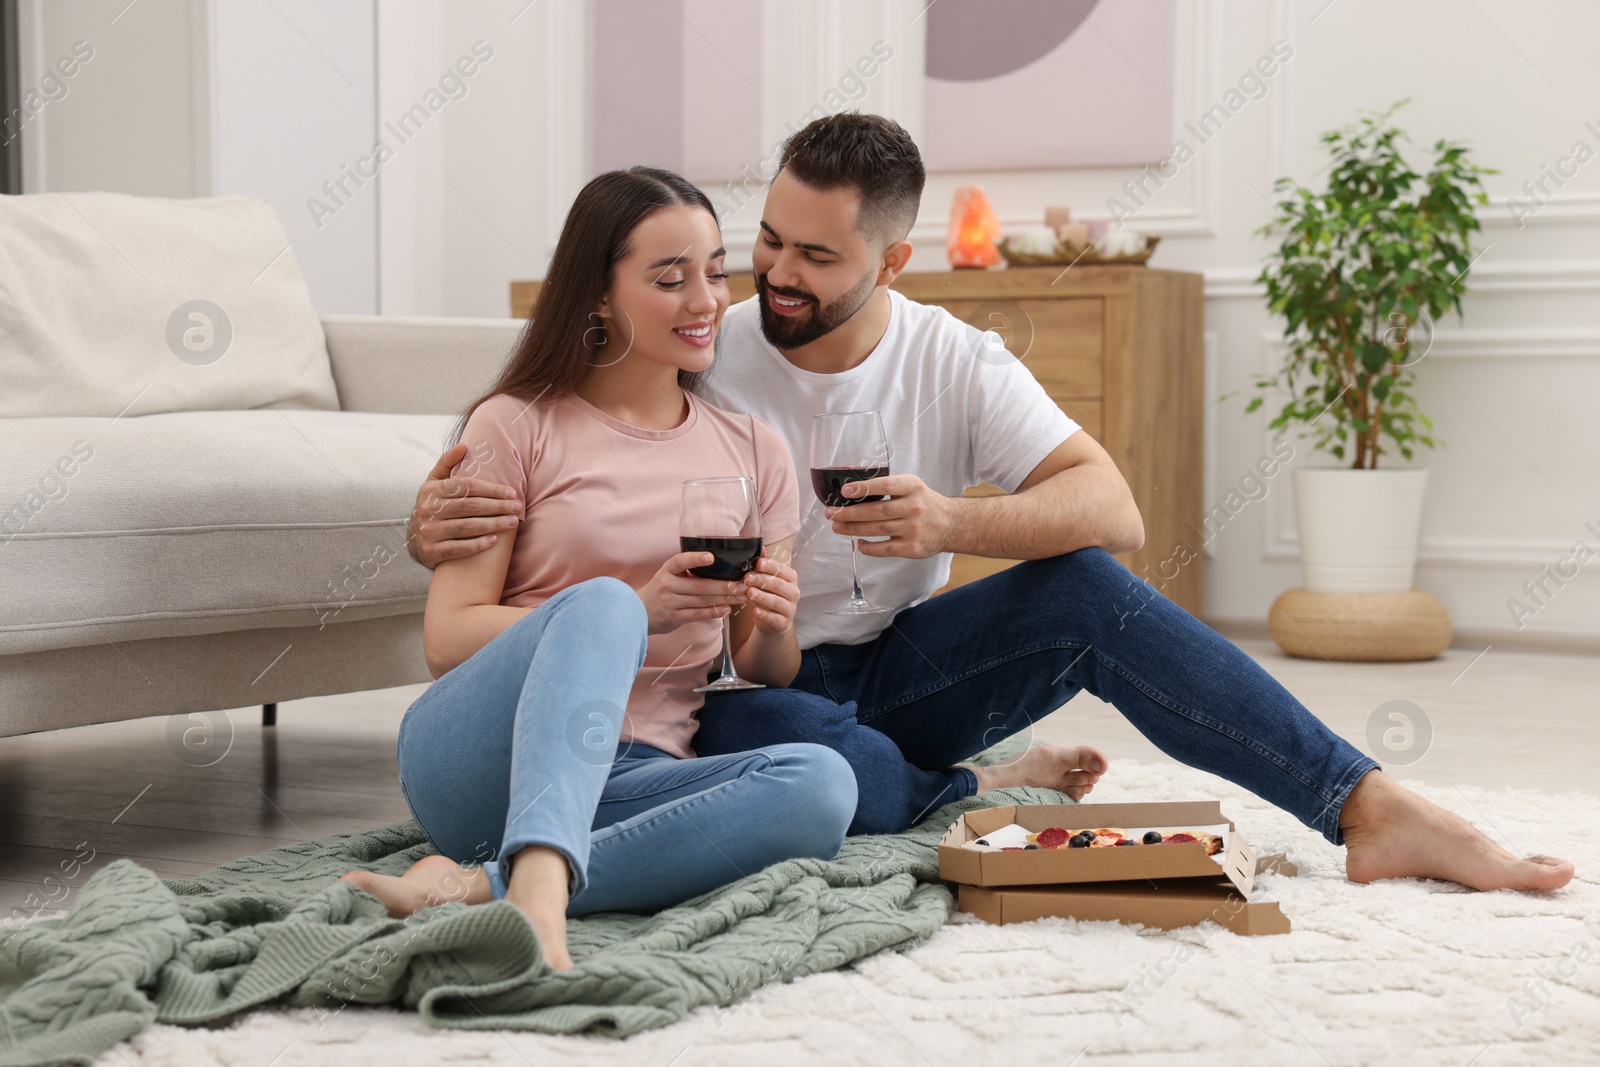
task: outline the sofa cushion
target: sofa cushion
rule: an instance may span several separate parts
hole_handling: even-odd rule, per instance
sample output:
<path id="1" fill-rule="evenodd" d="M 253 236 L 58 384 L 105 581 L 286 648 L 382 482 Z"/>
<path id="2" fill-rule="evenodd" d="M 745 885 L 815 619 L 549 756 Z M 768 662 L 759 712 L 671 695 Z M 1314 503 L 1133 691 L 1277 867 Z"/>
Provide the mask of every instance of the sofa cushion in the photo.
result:
<path id="1" fill-rule="evenodd" d="M 114 419 L 64 418 L 0 420 L 0 579 L 0 654 L 263 627 L 302 625 L 312 627 L 423 610 L 431 574 L 405 551 L 405 526 L 419 486 L 442 450 L 454 416 L 266 410 L 174 413 Z"/>
<path id="2" fill-rule="evenodd" d="M 99 192 L 37 194 L 0 197 L 0 417 L 143 415 L 158 412 L 263 408 L 268 405 L 329 410 L 339 408 L 319 319 L 276 212 L 260 195 L 181 200 Z"/>

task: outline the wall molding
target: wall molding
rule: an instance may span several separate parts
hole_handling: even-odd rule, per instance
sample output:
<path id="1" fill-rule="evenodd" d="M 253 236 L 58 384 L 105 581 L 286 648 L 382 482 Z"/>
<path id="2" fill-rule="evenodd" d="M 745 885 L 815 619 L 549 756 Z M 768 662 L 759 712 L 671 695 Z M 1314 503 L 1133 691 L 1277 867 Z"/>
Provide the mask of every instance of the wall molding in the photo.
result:
<path id="1" fill-rule="evenodd" d="M 1457 359 L 1600 358 L 1600 328 L 1487 328 L 1466 327 L 1437 332 L 1423 359 Z M 1263 370 L 1269 374 L 1279 366 L 1286 346 L 1281 332 L 1269 329 L 1261 331 L 1260 337 L 1265 344 Z"/>
<path id="2" fill-rule="evenodd" d="M 1600 289 L 1600 259 L 1552 259 L 1498 263 L 1482 261 L 1472 268 L 1468 281 L 1468 294 L 1558 291 L 1586 291 Z M 1255 283 L 1260 267 L 1224 267 L 1204 270 L 1204 294 L 1207 299 L 1265 298 L 1265 288 Z"/>
<path id="3" fill-rule="evenodd" d="M 1453 632 L 1450 649 L 1476 655 L 1492 645 L 1497 650 L 1579 655 L 1600 655 L 1600 627 L 1536 630 L 1536 623 L 1521 631 L 1503 625 L 1495 626 L 1478 616 L 1464 618 L 1452 612 Z M 1245 640 L 1272 641 L 1266 619 L 1260 616 L 1214 618 L 1208 614 L 1205 621 L 1222 635 L 1234 641 Z"/>
<path id="4" fill-rule="evenodd" d="M 1536 571 L 1544 565 L 1553 564 L 1570 553 L 1574 543 L 1585 538 L 1577 536 L 1564 541 L 1553 539 L 1460 538 L 1424 537 L 1419 544 L 1418 563 L 1432 565 L 1507 568 Z M 1271 562 L 1300 562 L 1299 539 L 1279 531 L 1278 539 L 1269 543 L 1261 558 Z M 1580 573 L 1600 568 L 1600 555 L 1580 567 Z M 1514 589 L 1506 595 L 1516 595 Z"/>
<path id="5" fill-rule="evenodd" d="M 1519 359 L 1542 358 L 1600 358 L 1600 328 L 1541 328 L 1511 329 L 1463 328 L 1434 334 L 1434 343 L 1425 357 L 1430 359 L 1447 358 Z"/>
<path id="6" fill-rule="evenodd" d="M 1206 299 L 1222 299 L 1249 298 L 1265 300 L 1265 288 L 1255 282 L 1260 268 L 1229 267 L 1204 270 L 1204 295 Z"/>
<path id="7" fill-rule="evenodd" d="M 1484 261 L 1473 267 L 1469 279 L 1469 292 L 1516 292 L 1558 290 L 1600 290 L 1600 259 L 1559 259 L 1555 260 L 1529 260 L 1500 263 Z"/>
<path id="8" fill-rule="evenodd" d="M 1520 229 L 1529 226 L 1550 226 L 1575 222 L 1595 224 L 1600 222 L 1600 193 L 1557 193 L 1544 199 L 1542 206 L 1535 205 L 1538 211 L 1519 222 L 1511 216 L 1509 201 L 1514 197 L 1519 200 L 1532 203 L 1530 197 L 1514 194 L 1490 195 L 1488 205 L 1479 217 L 1485 227 Z"/>
<path id="9" fill-rule="evenodd" d="M 1425 359 L 1600 359 L 1600 328 L 1468 328 L 1437 333 Z M 1536 569 L 1565 555 L 1575 539 L 1425 536 L 1419 542 L 1418 564 L 1472 567 Z M 1298 562 L 1300 557 L 1298 533 L 1290 532 L 1293 492 L 1289 490 L 1289 504 L 1269 501 L 1263 512 L 1263 548 L 1260 558 L 1268 562 Z M 1262 370 L 1268 374 L 1280 365 L 1285 343 L 1279 331 L 1262 330 Z M 1263 448 L 1270 450 L 1274 439 L 1270 431 L 1262 430 Z M 1600 565 L 1599 555 L 1588 566 Z"/>
<path id="10" fill-rule="evenodd" d="M 1483 569 L 1514 569 L 1525 572 L 1535 572 L 1544 565 L 1554 563 L 1568 554 L 1576 540 L 1589 540 L 1592 548 L 1600 548 L 1585 532 L 1566 539 L 1543 537 L 1493 537 L 1421 536 L 1418 548 L 1418 567 L 1425 565 Z M 1269 502 L 1263 513 L 1263 547 L 1259 559 L 1272 563 L 1298 563 L 1301 557 L 1298 533 L 1289 531 L 1289 519 L 1279 513 L 1284 504 Z M 1292 477 L 1285 477 L 1285 491 L 1291 515 L 1293 506 Z M 1581 572 L 1600 568 L 1600 554 L 1581 566 Z"/>
<path id="11" fill-rule="evenodd" d="M 1202 375 L 1204 396 L 1208 400 L 1203 405 L 1203 471 L 1204 501 L 1217 501 L 1221 499 L 1218 488 L 1217 475 L 1220 464 L 1217 404 L 1208 401 L 1220 394 L 1220 333 L 1214 329 L 1205 329 L 1202 335 L 1204 362 Z M 1214 557 L 1213 538 L 1208 538 L 1203 542 L 1202 551 L 1206 557 Z"/>

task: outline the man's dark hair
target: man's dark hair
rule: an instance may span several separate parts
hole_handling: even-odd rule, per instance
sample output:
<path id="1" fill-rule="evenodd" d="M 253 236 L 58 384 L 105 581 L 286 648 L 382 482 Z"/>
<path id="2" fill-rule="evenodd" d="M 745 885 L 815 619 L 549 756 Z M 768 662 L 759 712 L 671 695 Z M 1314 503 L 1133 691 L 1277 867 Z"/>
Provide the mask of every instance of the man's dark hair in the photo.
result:
<path id="1" fill-rule="evenodd" d="M 926 175 L 918 148 L 903 126 L 885 117 L 848 111 L 813 120 L 784 143 L 778 172 L 786 170 L 806 186 L 825 192 L 847 186 L 854 189 L 861 199 L 857 222 L 858 231 L 884 246 L 905 238 L 916 218 Z"/>

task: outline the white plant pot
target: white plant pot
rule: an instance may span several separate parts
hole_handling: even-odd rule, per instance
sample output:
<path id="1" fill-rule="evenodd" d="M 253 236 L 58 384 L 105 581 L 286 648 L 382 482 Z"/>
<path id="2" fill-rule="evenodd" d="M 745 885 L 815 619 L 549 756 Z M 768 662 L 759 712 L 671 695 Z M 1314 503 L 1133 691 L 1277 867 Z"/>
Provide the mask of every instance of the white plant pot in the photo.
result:
<path id="1" fill-rule="evenodd" d="M 1412 589 L 1427 473 L 1425 469 L 1362 470 L 1334 468 L 1301 468 L 1293 471 L 1296 513 L 1306 589 L 1316 592 L 1339 593 L 1398 593 Z"/>

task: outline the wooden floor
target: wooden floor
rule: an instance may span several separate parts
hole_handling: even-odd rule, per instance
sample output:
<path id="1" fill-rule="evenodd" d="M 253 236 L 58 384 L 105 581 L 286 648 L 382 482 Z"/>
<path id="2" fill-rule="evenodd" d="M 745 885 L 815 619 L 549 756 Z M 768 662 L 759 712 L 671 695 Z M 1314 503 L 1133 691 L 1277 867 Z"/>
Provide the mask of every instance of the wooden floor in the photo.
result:
<path id="1" fill-rule="evenodd" d="M 394 739 L 401 716 L 423 685 L 281 704 L 277 727 L 261 728 L 259 707 L 218 715 L 214 735 L 182 734 L 207 724 L 151 719 L 0 739 L 0 918 L 62 908 L 88 876 L 115 858 L 130 857 L 169 878 L 196 874 L 232 858 L 319 836 L 391 822 L 409 815 L 396 778 Z M 1600 657 L 1490 651 L 1475 661 L 1474 653 L 1452 651 L 1430 664 L 1339 665 L 1287 659 L 1268 642 L 1242 639 L 1239 644 L 1343 736 L 1365 750 L 1368 719 L 1386 701 L 1404 699 L 1420 707 L 1432 724 L 1433 740 L 1422 758 L 1394 773 L 1441 784 L 1507 785 L 1556 791 L 1600 789 Z M 1116 759 L 1166 760 L 1111 708 L 1084 694 L 1033 727 L 1034 741 L 1094 743 Z"/>

